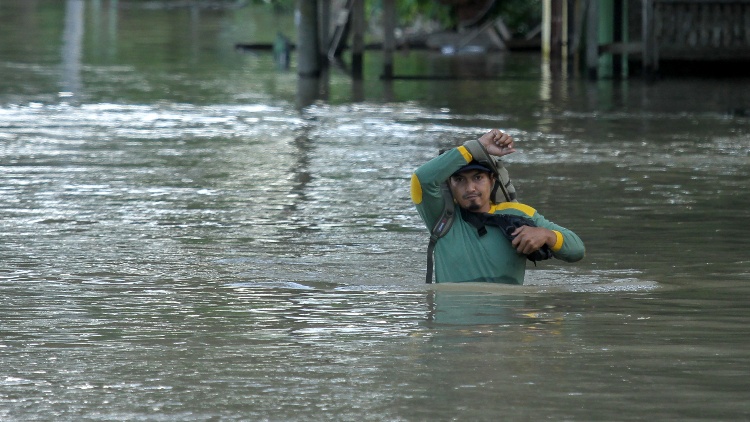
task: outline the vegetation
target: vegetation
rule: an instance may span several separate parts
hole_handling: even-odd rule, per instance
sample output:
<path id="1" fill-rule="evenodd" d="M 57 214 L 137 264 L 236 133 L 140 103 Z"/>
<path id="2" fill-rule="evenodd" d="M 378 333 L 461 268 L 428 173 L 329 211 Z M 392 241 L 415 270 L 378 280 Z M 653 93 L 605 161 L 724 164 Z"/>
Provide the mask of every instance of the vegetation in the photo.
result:
<path id="1" fill-rule="evenodd" d="M 457 26 L 458 22 L 449 1 L 425 0 L 399 0 L 396 2 L 399 22 L 414 22 L 425 20 L 436 22 L 443 28 L 453 28 Z M 497 2 L 491 13 L 495 16 L 502 16 L 505 23 L 514 34 L 523 35 L 535 27 L 541 20 L 541 0 L 503 0 Z M 279 12 L 290 12 L 294 10 L 297 0 L 250 0 L 254 3 L 269 5 Z M 366 16 L 380 16 L 382 11 L 382 0 L 365 0 Z"/>
<path id="2" fill-rule="evenodd" d="M 525 35 L 541 23 L 542 13 L 542 4 L 541 0 L 505 0 L 499 2 L 497 15 L 502 16 L 505 23 L 512 32 L 516 35 Z"/>

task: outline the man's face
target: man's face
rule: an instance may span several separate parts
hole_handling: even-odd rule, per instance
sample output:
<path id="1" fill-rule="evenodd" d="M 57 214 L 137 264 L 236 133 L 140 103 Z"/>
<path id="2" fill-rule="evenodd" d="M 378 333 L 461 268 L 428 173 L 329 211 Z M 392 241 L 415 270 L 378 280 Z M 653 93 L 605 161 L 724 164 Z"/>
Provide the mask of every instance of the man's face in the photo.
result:
<path id="1" fill-rule="evenodd" d="M 492 187 L 495 179 L 488 173 L 480 170 L 468 170 L 459 173 L 451 177 L 449 182 L 450 188 L 454 198 L 461 207 L 473 212 L 489 212 L 491 205 L 490 196 Z"/>

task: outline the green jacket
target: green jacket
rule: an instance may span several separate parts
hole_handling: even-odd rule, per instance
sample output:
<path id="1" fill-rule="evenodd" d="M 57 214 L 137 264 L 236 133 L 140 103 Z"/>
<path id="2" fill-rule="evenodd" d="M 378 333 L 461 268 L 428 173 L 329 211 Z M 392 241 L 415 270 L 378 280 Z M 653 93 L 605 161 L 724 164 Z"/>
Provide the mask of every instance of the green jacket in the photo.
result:
<path id="1" fill-rule="evenodd" d="M 436 282 L 491 282 L 511 284 L 523 284 L 527 258 L 523 255 L 518 254 L 498 227 L 486 226 L 487 234 L 480 238 L 476 228 L 463 220 L 460 212 L 455 212 L 455 220 L 449 232 L 436 242 L 435 251 L 435 274 Z M 412 176 L 411 183 L 411 196 L 419 214 L 430 230 L 442 214 L 444 203 L 440 187 L 453 173 L 472 160 L 472 154 L 462 145 L 436 157 L 418 168 Z M 492 206 L 490 213 L 512 214 L 529 218 L 538 226 L 553 230 L 557 236 L 557 243 L 551 248 L 554 257 L 569 262 L 578 261 L 584 257 L 585 249 L 582 241 L 575 233 L 549 221 L 530 206 L 515 202 L 503 202 Z"/>

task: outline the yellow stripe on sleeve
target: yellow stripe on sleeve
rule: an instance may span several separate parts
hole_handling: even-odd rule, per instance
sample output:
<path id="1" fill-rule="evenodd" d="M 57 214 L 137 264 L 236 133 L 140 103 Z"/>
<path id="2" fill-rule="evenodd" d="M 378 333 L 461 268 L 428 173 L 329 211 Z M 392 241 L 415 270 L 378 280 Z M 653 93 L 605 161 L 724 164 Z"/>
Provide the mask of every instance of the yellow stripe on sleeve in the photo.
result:
<path id="1" fill-rule="evenodd" d="M 423 198 L 423 194 L 421 184 L 416 174 L 412 174 L 411 181 L 411 198 L 413 202 L 417 205 L 421 203 Z"/>
<path id="2" fill-rule="evenodd" d="M 559 251 L 562 248 L 563 244 L 563 237 L 562 233 L 556 230 L 552 230 L 554 234 L 555 233 L 556 237 L 556 241 L 554 245 L 551 249 L 555 252 Z"/>
<path id="3" fill-rule="evenodd" d="M 463 146 L 460 146 L 456 148 L 459 151 L 466 161 L 468 163 L 472 161 L 473 157 L 469 151 Z"/>

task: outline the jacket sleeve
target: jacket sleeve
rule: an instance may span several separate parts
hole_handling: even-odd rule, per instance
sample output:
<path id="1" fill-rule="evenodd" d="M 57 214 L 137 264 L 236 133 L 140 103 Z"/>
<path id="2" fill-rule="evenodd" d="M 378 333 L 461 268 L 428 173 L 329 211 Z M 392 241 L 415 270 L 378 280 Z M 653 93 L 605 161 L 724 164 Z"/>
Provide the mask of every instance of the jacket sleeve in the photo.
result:
<path id="1" fill-rule="evenodd" d="M 444 200 L 441 194 L 441 186 L 453 173 L 472 160 L 473 156 L 465 146 L 459 146 L 436 157 L 416 169 L 411 178 L 411 197 L 419 214 L 430 230 L 441 215 L 444 205 Z"/>
<path id="2" fill-rule="evenodd" d="M 555 258 L 568 262 L 575 262 L 584 258 L 585 254 L 585 247 L 579 236 L 572 231 L 548 220 L 538 212 L 533 215 L 532 219 L 538 226 L 546 228 L 553 231 L 557 235 L 557 240 L 555 244 L 551 249 Z"/>

